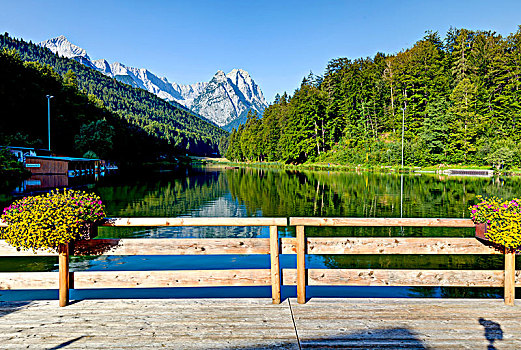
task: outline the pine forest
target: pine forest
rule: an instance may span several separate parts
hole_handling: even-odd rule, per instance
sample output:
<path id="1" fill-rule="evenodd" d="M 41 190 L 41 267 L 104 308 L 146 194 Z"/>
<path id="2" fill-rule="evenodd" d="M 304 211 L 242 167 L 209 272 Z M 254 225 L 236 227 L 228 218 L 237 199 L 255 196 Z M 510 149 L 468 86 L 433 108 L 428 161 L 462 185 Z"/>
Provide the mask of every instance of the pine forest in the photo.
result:
<path id="1" fill-rule="evenodd" d="M 521 165 L 521 155 L 518 143 L 521 137 L 521 25 L 516 32 L 505 37 L 489 31 L 475 31 L 451 28 L 442 40 L 438 32 L 429 32 L 412 47 L 395 54 L 378 53 L 372 58 L 338 58 L 330 60 L 322 77 L 310 73 L 291 96 L 286 93 L 277 96 L 261 118 L 251 114 L 246 124 L 233 131 L 228 140 L 227 157 L 231 160 L 277 162 L 297 164 L 307 162 L 331 162 L 343 164 L 384 165 L 398 165 L 401 161 L 402 127 L 404 138 L 404 161 L 407 166 L 423 166 L 441 164 L 468 164 L 501 168 Z"/>

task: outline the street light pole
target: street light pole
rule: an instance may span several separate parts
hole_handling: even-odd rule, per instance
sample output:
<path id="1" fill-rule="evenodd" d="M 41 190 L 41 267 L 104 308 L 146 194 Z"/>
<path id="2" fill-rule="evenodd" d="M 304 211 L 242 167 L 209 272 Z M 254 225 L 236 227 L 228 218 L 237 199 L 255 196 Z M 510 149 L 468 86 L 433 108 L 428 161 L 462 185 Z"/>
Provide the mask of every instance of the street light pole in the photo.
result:
<path id="1" fill-rule="evenodd" d="M 402 110 L 402 131 L 401 150 L 401 167 L 403 170 L 404 164 L 404 125 L 405 111 L 406 107 L 403 107 Z"/>
<path id="2" fill-rule="evenodd" d="M 54 97 L 55 96 L 50 95 L 46 95 L 46 97 L 48 101 L 48 148 L 49 152 L 51 149 L 51 145 L 50 130 L 50 99 Z"/>
<path id="3" fill-rule="evenodd" d="M 403 218 L 403 192 L 404 180 L 403 176 L 404 158 L 404 126 L 405 112 L 406 106 L 402 108 L 402 130 L 401 151 L 401 166 L 402 170 L 401 177 L 401 183 L 400 202 L 400 218 Z M 403 234 L 403 227 L 402 225 L 401 230 L 402 236 Z"/>

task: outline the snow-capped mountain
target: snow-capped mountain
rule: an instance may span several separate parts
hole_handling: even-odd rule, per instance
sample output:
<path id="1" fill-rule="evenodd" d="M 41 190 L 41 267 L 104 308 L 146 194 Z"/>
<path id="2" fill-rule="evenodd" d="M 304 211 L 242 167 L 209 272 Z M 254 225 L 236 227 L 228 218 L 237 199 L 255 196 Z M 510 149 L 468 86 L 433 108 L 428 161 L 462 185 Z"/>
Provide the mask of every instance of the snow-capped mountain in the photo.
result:
<path id="1" fill-rule="evenodd" d="M 249 110 L 262 114 L 267 105 L 260 88 L 246 71 L 239 69 L 234 69 L 227 74 L 219 70 L 209 82 L 201 82 L 189 85 L 184 85 L 171 82 L 165 77 L 159 77 L 146 69 L 129 67 L 118 62 L 110 63 L 104 59 L 92 60 L 85 50 L 71 43 L 63 35 L 56 38 L 41 42 L 40 45 L 47 48 L 63 57 L 72 58 L 87 66 L 127 84 L 146 90 L 165 100 L 178 103 L 208 119 L 224 129 L 230 131 L 232 127 L 236 127 L 244 122 Z"/>
<path id="2" fill-rule="evenodd" d="M 57 53 L 61 56 L 68 58 L 72 58 L 85 65 L 91 68 L 96 69 L 92 63 L 89 56 L 85 50 L 71 43 L 65 36 L 61 35 L 61 36 L 40 43 L 39 45 L 45 47 L 49 48 L 52 52 Z"/>
<path id="3" fill-rule="evenodd" d="M 90 60 L 90 58 L 85 50 L 69 42 L 65 36 L 61 35 L 61 36 L 42 42 L 38 45 L 49 48 L 52 52 L 57 53 L 61 56 L 68 58 L 82 57 Z"/>
<path id="4" fill-rule="evenodd" d="M 245 122 L 248 110 L 254 110 L 262 113 L 267 106 L 260 89 L 245 70 L 235 69 L 227 74 L 220 70 L 216 73 L 210 82 L 205 86 L 204 90 L 194 99 L 191 109 L 196 112 L 215 122 L 218 126 L 236 126 Z"/>

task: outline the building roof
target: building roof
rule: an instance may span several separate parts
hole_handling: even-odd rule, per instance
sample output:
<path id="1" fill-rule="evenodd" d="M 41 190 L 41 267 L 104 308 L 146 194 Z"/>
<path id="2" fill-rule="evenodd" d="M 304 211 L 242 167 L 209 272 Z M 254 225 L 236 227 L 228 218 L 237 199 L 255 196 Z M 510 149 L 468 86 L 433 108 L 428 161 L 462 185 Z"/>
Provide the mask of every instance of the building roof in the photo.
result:
<path id="1" fill-rule="evenodd" d="M 15 150 L 25 150 L 30 151 L 47 152 L 51 152 L 47 149 L 41 149 L 28 147 L 10 146 L 0 145 L 0 149 L 3 148 Z"/>
<path id="2" fill-rule="evenodd" d="M 26 156 L 26 158 L 43 159 L 51 160 L 70 161 L 77 161 L 75 162 L 82 161 L 84 162 L 89 161 L 100 161 L 101 159 L 80 158 L 69 157 L 65 157 L 45 156 Z"/>
<path id="3" fill-rule="evenodd" d="M 17 150 L 37 150 L 34 148 L 23 147 L 11 146 L 0 146 L 0 148 L 14 149 Z"/>

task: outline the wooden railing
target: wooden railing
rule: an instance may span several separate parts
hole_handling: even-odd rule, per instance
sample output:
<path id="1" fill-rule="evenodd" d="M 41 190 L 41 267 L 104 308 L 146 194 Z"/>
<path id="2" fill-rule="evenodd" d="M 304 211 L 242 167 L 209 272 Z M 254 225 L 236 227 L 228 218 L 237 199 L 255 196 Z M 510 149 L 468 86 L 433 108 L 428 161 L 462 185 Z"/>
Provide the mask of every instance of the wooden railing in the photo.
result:
<path id="1" fill-rule="evenodd" d="M 287 226 L 287 218 L 118 218 L 105 220 L 102 226 L 124 227 L 135 226 L 227 226 L 231 227 L 244 226 L 269 226 L 271 238 L 167 239 L 97 239 L 77 241 L 68 245 L 60 245 L 58 253 L 42 251 L 37 252 L 37 256 L 59 256 L 59 272 L 38 272 L 0 273 L 0 289 L 59 289 L 60 306 L 66 306 L 69 302 L 69 289 L 94 288 L 112 288 L 116 287 L 129 288 L 182 287 L 245 286 L 271 286 L 273 303 L 280 303 L 280 274 L 278 226 Z M 69 256 L 70 255 L 179 255 L 271 254 L 270 269 L 199 270 L 151 271 L 91 271 L 69 272 Z M 34 256 L 33 251 L 18 251 L 0 240 L 0 256 Z"/>
<path id="2" fill-rule="evenodd" d="M 59 256 L 59 272 L 38 272 L 0 273 L 0 289 L 60 289 L 60 307 L 69 303 L 69 289 L 100 288 L 208 287 L 213 286 L 271 286 L 273 303 L 281 303 L 281 285 L 297 285 L 297 298 L 299 303 L 306 302 L 306 285 L 383 286 L 450 286 L 473 287 L 505 287 L 505 304 L 514 305 L 516 283 L 521 284 L 521 271 L 515 271 L 515 252 L 505 253 L 505 270 L 421 270 L 387 269 L 307 269 L 305 265 L 305 254 L 503 254 L 503 252 L 483 244 L 474 238 L 328 237 L 305 237 L 305 226 L 368 226 L 465 227 L 474 228 L 472 221 L 465 219 L 409 219 L 387 218 L 300 218 L 294 217 L 289 219 L 289 225 L 296 226 L 296 238 L 278 238 L 278 227 L 288 225 L 287 218 L 128 218 L 106 219 L 102 226 L 126 227 L 183 226 L 269 226 L 270 238 L 136 239 L 98 239 L 78 241 L 71 244 L 60 246 L 59 253 L 37 252 L 38 256 Z M 196 270 L 155 271 L 87 271 L 69 272 L 69 255 L 213 255 L 218 254 L 270 254 L 270 269 Z M 297 254 L 297 269 L 280 269 L 279 254 Z M 33 251 L 17 251 L 0 240 L 0 256 L 34 256 Z"/>
<path id="3" fill-rule="evenodd" d="M 289 224 L 296 227 L 296 238 L 293 244 L 297 254 L 297 269 L 291 273 L 284 272 L 283 284 L 297 284 L 297 301 L 304 304 L 306 300 L 306 285 L 381 286 L 442 286 L 465 287 L 504 287 L 504 299 L 506 304 L 513 305 L 515 298 L 515 283 L 521 284 L 521 271 L 515 272 L 515 252 L 509 251 L 505 253 L 505 270 L 417 270 L 377 269 L 305 269 L 305 254 L 503 254 L 503 252 L 483 244 L 474 238 L 373 238 L 333 237 L 321 238 L 315 237 L 305 238 L 305 226 L 354 226 L 361 227 L 388 226 L 439 227 L 476 227 L 470 219 L 376 218 L 307 218 L 291 217 Z"/>

